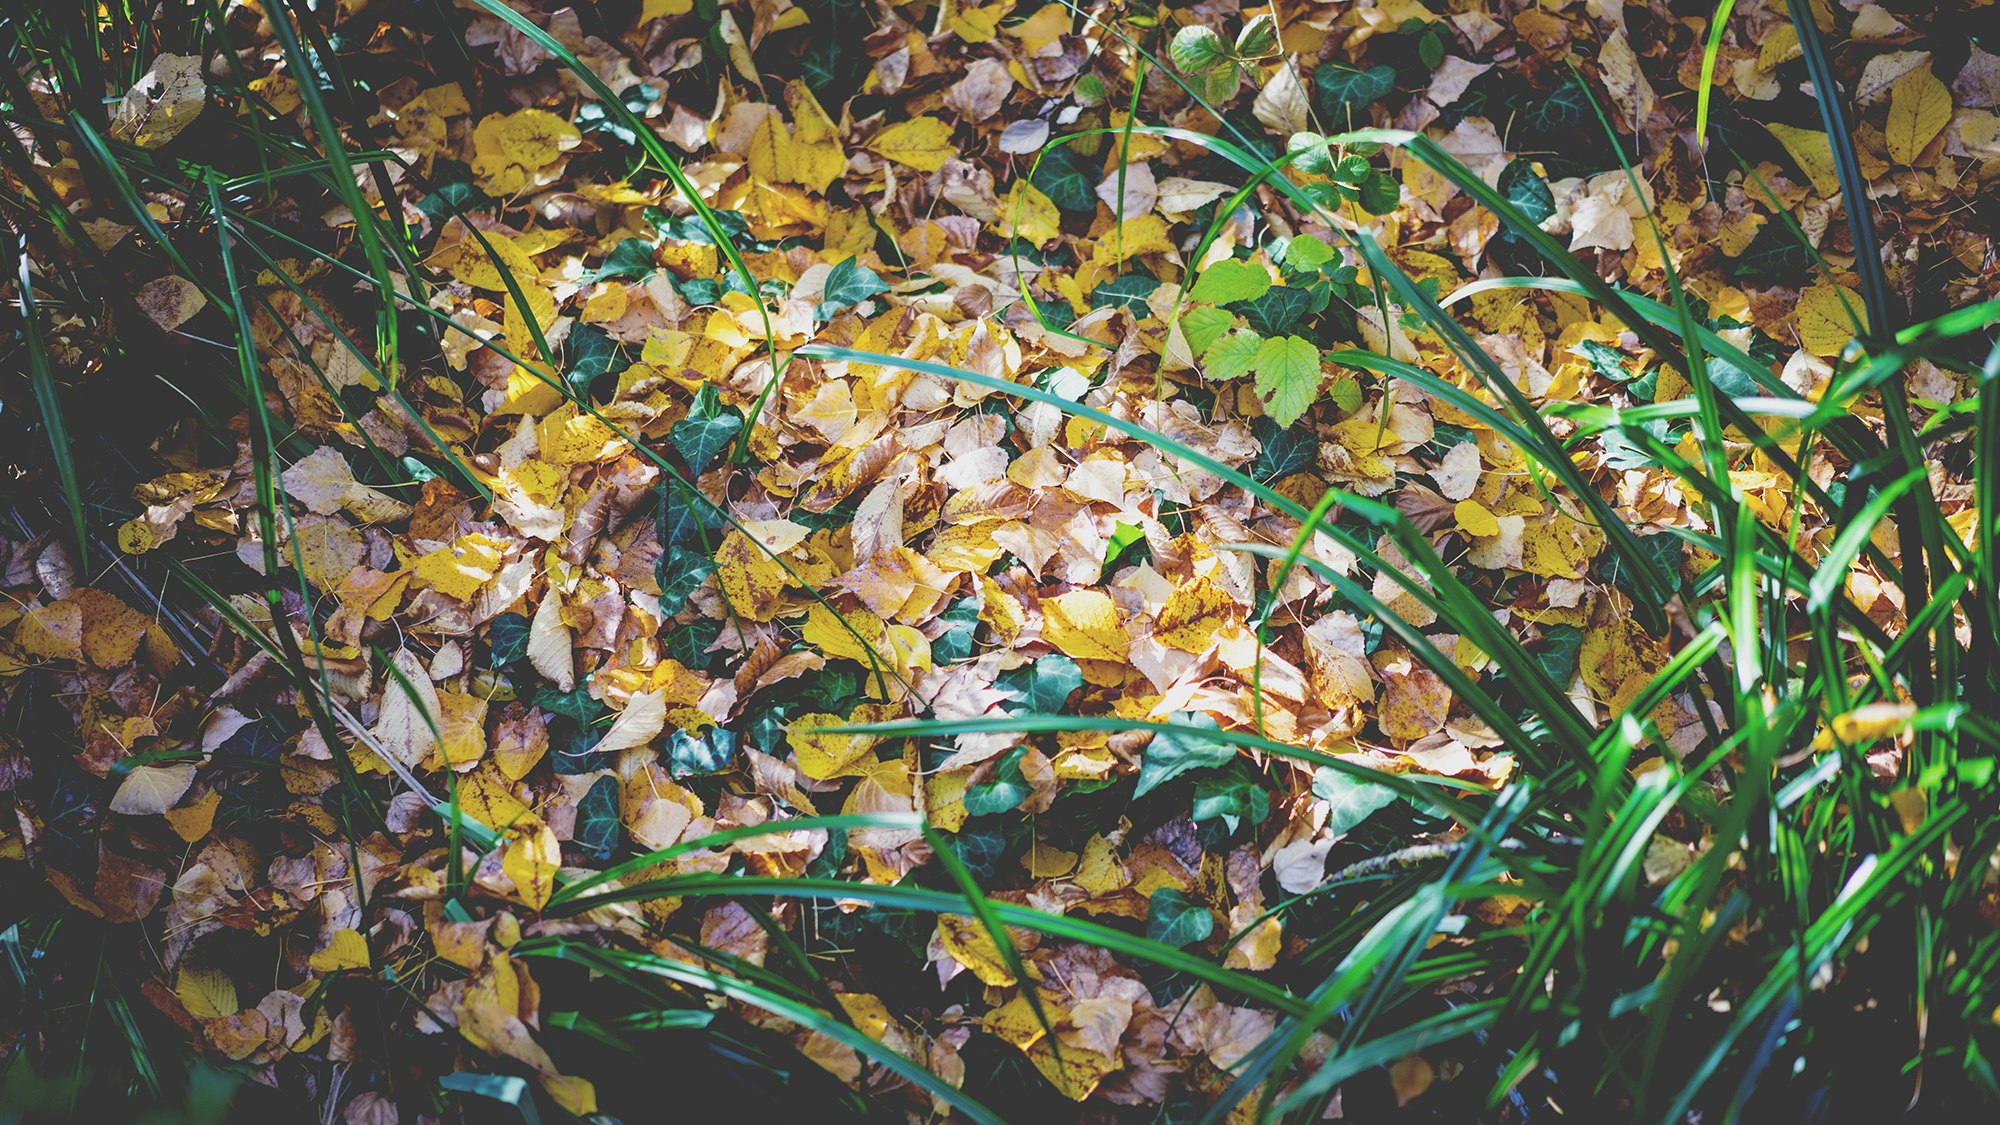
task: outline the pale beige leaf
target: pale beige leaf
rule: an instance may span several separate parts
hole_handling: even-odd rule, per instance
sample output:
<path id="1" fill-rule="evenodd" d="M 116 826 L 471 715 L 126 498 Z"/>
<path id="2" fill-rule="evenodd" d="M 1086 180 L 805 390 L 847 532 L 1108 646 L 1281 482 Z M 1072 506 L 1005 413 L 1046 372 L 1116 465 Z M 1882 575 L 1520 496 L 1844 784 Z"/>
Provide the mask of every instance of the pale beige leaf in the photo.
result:
<path id="1" fill-rule="evenodd" d="M 660 734 L 664 727 L 667 709 L 664 690 L 633 694 L 625 708 L 600 740 L 592 749 L 591 753 L 608 753 L 645 745 Z"/>
<path id="2" fill-rule="evenodd" d="M 1280 64 L 1258 94 L 1253 104 L 1253 113 L 1260 122 L 1284 138 L 1311 127 L 1306 91 L 1300 81 L 1295 64 L 1287 61 Z"/>
<path id="3" fill-rule="evenodd" d="M 414 767 L 438 746 L 437 720 L 442 711 L 438 696 L 421 661 L 405 648 L 390 658 L 396 674 L 387 677 L 380 710 L 373 732 L 384 749 L 405 765 Z"/>
<path id="4" fill-rule="evenodd" d="M 208 302 L 195 283 L 178 275 L 167 275 L 148 282 L 137 291 L 135 298 L 141 309 L 164 331 L 171 332 L 198 314 Z"/>
<path id="5" fill-rule="evenodd" d="M 147 148 L 158 148 L 172 140 L 196 120 L 206 105 L 207 86 L 202 74 L 202 60 L 195 56 L 162 53 L 155 58 L 147 73 L 125 93 L 112 115 L 112 135 Z"/>
<path id="6" fill-rule="evenodd" d="M 112 812 L 128 815 L 157 815 L 174 806 L 193 784 L 197 763 L 191 762 L 141 766 L 132 770 L 121 783 L 109 806 Z"/>
<path id="7" fill-rule="evenodd" d="M 561 598 L 551 588 L 544 596 L 531 621 L 528 654 L 532 666 L 564 692 L 573 691 L 575 676 L 570 633 L 561 618 Z"/>

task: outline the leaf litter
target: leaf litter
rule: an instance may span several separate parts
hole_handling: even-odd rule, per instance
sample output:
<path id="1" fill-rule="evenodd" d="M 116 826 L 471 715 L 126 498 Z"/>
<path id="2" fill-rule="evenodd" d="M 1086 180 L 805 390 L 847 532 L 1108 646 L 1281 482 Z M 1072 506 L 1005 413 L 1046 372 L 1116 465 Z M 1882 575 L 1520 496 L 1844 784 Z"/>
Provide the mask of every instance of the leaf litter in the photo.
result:
<path id="1" fill-rule="evenodd" d="M 68 760 L 7 740 L 8 858 L 31 859 L 79 910 L 157 929 L 160 960 L 140 995 L 207 1049 L 283 1084 L 332 1059 L 369 1087 L 346 1112 L 417 1098 L 340 982 L 394 968 L 398 1033 L 464 1042 L 526 1073 L 571 1113 L 599 1107 L 591 1079 L 547 1050 L 550 1008 L 517 944 L 556 935 L 738 976 L 778 965 L 777 938 L 750 911 L 799 933 L 851 1028 L 957 1087 L 980 1036 L 1014 1050 L 1060 1096 L 1122 1119 L 1214 1095 L 1275 1024 L 1270 1009 L 1082 944 L 945 912 L 912 930 L 861 904 L 661 898 L 565 913 L 560 889 L 633 857 L 760 825 L 614 879 L 725 872 L 944 887 L 940 842 L 996 902 L 1095 920 L 1280 981 L 1309 943 L 1280 899 L 1313 892 L 1344 864 L 1454 835 L 1435 809 L 1312 760 L 1496 789 L 1523 768 L 1443 678 L 1329 579 L 1351 578 L 1479 682 L 1493 667 L 1465 626 L 1398 581 L 1404 549 L 1354 522 L 1379 567 L 1323 533 L 1282 566 L 1302 523 L 1261 496 L 1102 422 L 921 369 L 799 353 L 813 343 L 960 369 L 1120 419 L 1308 504 L 1329 485 L 1394 505 L 1488 598 L 1503 627 L 1542 657 L 1592 727 L 1621 713 L 1685 639 L 1647 630 L 1589 513 L 1473 408 L 1496 399 L 1401 298 L 1384 301 L 1346 234 L 1365 229 L 1433 301 L 1525 262 L 1513 237 L 1453 184 L 1399 150 L 1321 140 L 1370 123 L 1426 133 L 1613 282 L 1661 294 L 1667 274 L 1646 216 L 1715 332 L 1811 399 L 1866 321 L 1825 133 L 1772 119 L 1767 158 L 1737 168 L 1678 144 L 1701 47 L 1659 9 L 1590 3 L 1434 14 L 1418 4 L 1282 5 L 1235 50 L 1213 33 L 1173 36 L 1171 76 L 1067 6 L 895 8 L 868 31 L 822 27 L 833 7 L 752 4 L 708 35 L 687 3 L 648 1 L 635 23 L 528 11 L 676 150 L 709 215 L 640 163 L 629 129 L 537 43 L 488 13 L 459 9 L 473 70 L 429 69 L 365 9 L 343 16 L 343 48 L 389 76 L 349 145 L 392 152 L 402 172 L 360 188 L 420 254 L 403 287 L 446 329 L 391 371 L 373 366 L 347 268 L 292 247 L 246 280 L 255 348 L 290 441 L 280 455 L 279 602 L 236 591 L 203 612 L 216 682 L 139 594 L 102 588 L 51 537 L 6 543 L 5 693 L 49 678 L 73 723 Z M 1868 4 L 1857 19 L 1862 172 L 1942 280 L 1897 275 L 1906 300 L 1933 283 L 1968 301 L 1996 289 L 1990 234 L 1964 205 L 1999 165 L 1992 55 L 1949 69 L 1916 30 Z M 1687 383 L 1623 325 L 1558 292 L 1485 291 L 1455 302 L 1469 331 L 1561 435 L 1568 404 L 1646 405 L 1684 397 Z M 134 563 L 173 555 L 248 592 L 264 567 L 251 439 L 239 420 L 222 451 L 161 434 L 116 543 Z M 272 50 L 246 99 L 196 59 L 164 54 L 113 106 L 113 136 L 149 150 L 261 112 L 303 122 L 295 75 Z M 1717 86 L 1739 112 L 1798 96 L 1797 40 L 1780 14 L 1749 5 L 1723 45 Z M 1633 526 L 1714 532 L 1701 500 L 1605 441 L 1576 447 L 1582 477 Z M 738 1001 L 715 1001 L 870 1097 L 915 1114 L 939 1097 L 822 1028 Z M 1730 471 L 1767 526 L 1809 557 L 1827 548 L 1826 514 L 1761 450 Z M 1258 188 L 1177 130 L 1218 131 L 1180 82 L 1231 108 L 1320 208 Z M 1029 712 L 1154 721 L 1173 731 L 977 731 L 915 739 L 827 729 L 907 719 L 997 720 Z M 201 324 L 209 298 L 170 275 L 137 294 L 162 332 Z M 45 170 L 88 224 L 129 218 L 54 145 Z M 1593 130 L 1583 80 L 1645 159 L 1638 192 L 1607 147 L 1567 143 Z M 333 746 L 271 651 L 287 630 L 339 720 Z M 1863 560 L 1846 594 L 1886 631 L 1906 613 L 1900 588 Z M 1807 286 L 1765 266 L 1776 232 L 1795 224 L 1825 265 Z M 1689 746 L 1708 717 L 1685 691 L 1653 708 L 1666 753 Z M 1457 1062 L 1413 1053 L 1390 1071 L 1396 1102 L 1415 1100 Z M 457 847 L 428 807 L 446 796 L 491 837 Z M 1966 380 L 1930 367 L 1916 397 L 1938 412 L 1967 396 Z M 1361 353 L 1414 364 L 1457 395 L 1381 378 Z M 356 220 L 339 208 L 290 220 L 337 243 Z M 1226 729 L 1297 748 L 1291 759 L 1204 736 Z M 872 827 L 781 829 L 789 818 L 872 815 Z M 1232 32 L 1241 18 L 1205 7 L 1177 16 Z M 355 819 L 342 762 L 382 823 Z M 247 976 L 231 959 L 253 937 L 268 952 Z M 1843 466 L 1823 453 L 1806 471 L 1824 489 Z M 1693 430 L 1652 431 L 1692 457 Z"/>

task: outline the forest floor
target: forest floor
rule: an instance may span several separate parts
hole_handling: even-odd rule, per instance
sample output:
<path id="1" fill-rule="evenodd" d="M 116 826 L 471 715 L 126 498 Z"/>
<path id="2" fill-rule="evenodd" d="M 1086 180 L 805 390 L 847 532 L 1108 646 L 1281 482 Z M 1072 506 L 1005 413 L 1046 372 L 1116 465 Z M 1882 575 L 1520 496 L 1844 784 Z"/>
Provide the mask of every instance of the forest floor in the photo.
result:
<path id="1" fill-rule="evenodd" d="M 1675 465 L 1717 465 L 1696 407 L 1822 397 L 1877 298 L 1914 324 L 2000 296 L 1990 183 L 2000 172 L 2000 65 L 1947 12 L 1821 4 L 1887 286 L 1871 294 L 1797 29 L 1775 1 L 1735 4 L 1699 109 L 1709 9 L 1660 1 L 1110 5 L 651 0 L 576 8 L 458 4 L 354 3 L 280 27 L 248 3 L 180 29 L 106 24 L 102 106 L 74 111 L 55 66 L 11 79 L 7 203 L 33 218 L 9 301 L 34 320 L 10 363 L 60 406 L 68 436 L 9 408 L 12 522 L 0 544 L 0 856 L 24 1004 L 0 1015 L 0 1047 L 75 1082 L 11 1095 L 73 1106 L 156 1084 L 181 1046 L 354 1125 L 464 1114 L 483 1099 L 631 1117 L 685 1082 L 737 1090 L 742 1106 L 929 1119 L 1181 1120 L 1261 1093 L 1240 1083 L 1404 888 L 1471 854 L 1465 806 L 1497 819 L 1509 788 L 1560 773 L 1542 749 L 1644 719 L 1631 777 L 1713 748 L 1725 694 L 1648 688 L 1706 635 L 1695 592 L 1735 530 Z M 1495 1073 L 1476 1047 L 1413 1036 L 1326 1091 L 1296 1085 L 1348 1041 L 1337 1023 L 1298 1037 L 1264 1087 L 1337 1118 L 1528 1119 L 1540 1094 L 1483 1105 Z M 1851 459 L 1785 438 L 1769 449 L 1732 440 L 1723 470 L 1735 504 L 1812 561 L 1835 552 L 1835 514 L 1882 494 Z M 1971 367 L 1917 357 L 1901 373 L 1941 525 L 1972 537 Z M 1509 986 L 1444 954 L 1542 918 L 1530 892 L 1470 896 L 1415 947 L 1433 958 L 1390 1003 L 1406 1027 Z M 1728 350 L 1689 370 L 1559 272 L 1495 199 L 1606 283 L 1686 312 Z M 1894 523 L 1846 554 L 1854 631 L 1897 637 L 1911 614 Z M 1642 844 L 1636 886 L 1667 888 L 1715 842 L 1703 817 L 1673 811 Z M 1860 713 L 1840 734 L 1895 778 L 1910 712 Z M 1529 658 L 1555 692 L 1527 693 L 1500 648 Z M 1394 130 L 1423 136 L 1465 174 L 1448 174 Z"/>

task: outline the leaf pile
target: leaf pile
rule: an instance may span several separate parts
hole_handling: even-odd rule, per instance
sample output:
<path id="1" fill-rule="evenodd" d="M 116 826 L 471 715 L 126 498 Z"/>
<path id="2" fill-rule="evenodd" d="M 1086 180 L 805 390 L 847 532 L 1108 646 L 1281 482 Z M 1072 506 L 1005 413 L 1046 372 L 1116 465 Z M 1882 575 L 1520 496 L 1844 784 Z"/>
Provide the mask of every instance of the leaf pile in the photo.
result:
<path id="1" fill-rule="evenodd" d="M 1404 513 L 1597 727 L 1622 712 L 1687 639 L 1611 551 L 1598 513 L 1613 511 L 1672 574 L 1712 563 L 1663 528 L 1712 532 L 1707 509 L 1614 426 L 1557 469 L 1531 461 L 1487 420 L 1497 398 L 1343 237 L 1365 228 L 1429 301 L 1444 301 L 1558 436 L 1587 435 L 1579 407 L 1637 408 L 1687 397 L 1687 381 L 1625 326 L 1563 290 L 1460 289 L 1543 268 L 1487 207 L 1402 149 L 1340 136 L 1372 125 L 1420 132 L 1622 287 L 1664 295 L 1668 258 L 1713 333 L 1811 399 L 1865 321 L 1832 149 L 1804 92 L 1798 38 L 1776 5 L 1741 4 L 1718 53 L 1713 134 L 1754 163 L 1690 144 L 1703 36 L 1664 4 L 1282 4 L 1265 16 L 1210 2 L 1144 19 L 1049 5 L 645 4 L 521 11 L 599 81 L 584 83 L 534 36 L 470 4 L 451 12 L 468 51 L 366 5 L 342 8 L 338 65 L 366 78 L 367 100 L 334 106 L 350 149 L 394 156 L 354 182 L 371 222 L 402 237 L 418 269 L 382 266 L 404 303 L 377 319 L 354 206 L 234 183 L 235 293 L 150 269 L 130 315 L 175 347 L 229 332 L 218 302 L 241 301 L 248 337 L 197 360 L 229 368 L 242 347 L 278 441 L 270 461 L 244 397 L 201 436 L 187 411 L 147 419 L 115 538 L 83 565 L 54 532 L 4 544 L 0 698 L 32 717 L 0 742 L 6 854 L 84 912 L 158 937 L 136 995 L 208 1050 L 300 1089 L 322 1060 L 348 1066 L 347 1121 L 416 1112 L 439 1074 L 499 1066 L 579 1115 L 601 1105 L 587 1062 L 550 1014 L 569 1005 L 514 950 L 547 938 L 648 953 L 731 979 L 816 966 L 845 1026 L 958 1088 L 1034 1072 L 1053 1094 L 1135 1122 L 1208 1104 L 1276 1024 L 1268 1004 L 1086 943 L 952 913 L 910 916 L 865 904 L 864 887 L 952 889 L 962 867 L 994 903 L 1094 921 L 1287 988 L 1311 941 L 1366 897 L 1318 895 L 1330 872 L 1457 834 L 1425 792 L 1501 788 L 1522 769 L 1485 719 L 1329 575 L 1350 579 L 1482 683 L 1493 671 L 1471 628 L 1410 593 L 1405 548 L 1343 510 L 1287 564 L 1302 521 L 1149 439 L 1165 438 L 1308 506 L 1330 485 Z M 2000 293 L 1985 192 L 2000 169 L 2000 63 L 1938 19 L 1834 5 L 1896 301 L 1922 314 Z M 207 58 L 164 55 L 113 104 L 113 142 L 165 156 L 258 126 L 307 137 L 314 110 L 269 24 L 241 20 L 243 84 Z M 139 267 L 140 216 L 213 245 L 208 197 L 149 190 L 137 213 L 80 168 L 74 141 L 35 138 L 42 176 L 102 254 Z M 1815 499 L 1764 451 L 1743 449 L 1728 474 L 1770 530 L 1816 559 L 1850 467 L 1827 450 L 1807 462 Z M 947 1102 L 826 1029 L 738 999 L 715 1002 L 872 1098 L 914 1115 Z M 735 873 L 853 883 L 855 899 L 674 896 L 594 905 L 579 887 Z M 911 739 L 843 729 L 910 718 L 955 722 L 1030 714 L 1171 722 L 1173 730 L 974 731 Z M 1903 590 L 1864 557 L 1846 593 L 1885 632 L 1903 627 Z M 1666 750 L 1686 752 L 1712 717 L 1685 691 L 1652 711 Z M 1461 1064 L 1415 1054 L 1389 1068 L 1386 1106 L 1417 1099 Z M 1907 388 L 1923 419 L 1954 410 L 1967 381 L 1923 363 Z M 1961 535 L 1975 519 L 1963 446 L 1934 469 Z M 84 380 L 108 342 L 59 319 L 57 345 Z M 1205 138 L 1272 162 L 1321 210 L 1307 211 Z M 1692 461 L 1704 456 L 1685 418 L 1658 417 L 1645 432 Z M 213 589 L 207 606 L 159 596 L 169 564 Z M 1759 393 L 1747 373 L 1718 358 L 1710 375 L 1734 398 Z M 1386 378 L 1384 361 L 1417 367 L 1456 395 Z M 793 817 L 878 817 L 863 827 L 772 828 Z M 766 829 L 653 857 L 719 831 Z M 1328 761 L 1410 780 L 1374 784 Z M 1648 854 L 1649 879 L 1688 858 Z M 1484 906 L 1473 928 L 1519 921 Z"/>

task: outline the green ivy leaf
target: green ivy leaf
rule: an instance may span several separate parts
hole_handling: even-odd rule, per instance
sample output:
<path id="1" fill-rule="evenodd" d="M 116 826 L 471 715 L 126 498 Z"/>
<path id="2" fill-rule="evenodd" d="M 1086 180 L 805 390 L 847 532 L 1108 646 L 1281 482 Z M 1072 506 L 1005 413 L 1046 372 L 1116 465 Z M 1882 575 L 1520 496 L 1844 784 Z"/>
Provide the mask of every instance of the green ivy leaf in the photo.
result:
<path id="1" fill-rule="evenodd" d="M 1524 123 L 1529 130 L 1545 136 L 1553 136 L 1582 127 L 1590 113 L 1591 95 L 1579 80 L 1571 77 L 1539 103 L 1530 107 L 1524 117 Z"/>
<path id="2" fill-rule="evenodd" d="M 1255 263 L 1232 258 L 1218 261 L 1203 271 L 1188 294 L 1190 300 L 1220 304 L 1252 300 L 1262 296 L 1273 287 L 1268 271 Z"/>
<path id="3" fill-rule="evenodd" d="M 1083 686 L 1084 677 L 1074 660 L 1060 652 L 1038 658 L 1029 664 L 1002 674 L 996 681 L 996 687 L 1013 693 L 1023 708 L 1016 713 L 1039 714 L 1056 714 L 1061 712 L 1071 694 Z"/>
<path id="4" fill-rule="evenodd" d="M 1044 151 L 1031 178 L 1032 185 L 1042 192 L 1062 211 L 1092 213 L 1097 205 L 1094 181 L 1081 156 L 1069 144 Z"/>
<path id="5" fill-rule="evenodd" d="M 1314 102 L 1326 125 L 1340 132 L 1366 122 L 1364 112 L 1366 108 L 1390 93 L 1394 89 L 1395 69 L 1387 65 L 1377 65 L 1365 71 L 1352 70 L 1332 63 L 1323 63 L 1313 72 Z"/>
<path id="6" fill-rule="evenodd" d="M 1274 419 L 1267 416 L 1254 421 L 1253 430 L 1260 443 L 1261 451 L 1253 467 L 1253 476 L 1261 482 L 1273 482 L 1313 467 L 1318 457 L 1319 441 L 1315 434 L 1279 425 Z"/>
<path id="7" fill-rule="evenodd" d="M 832 268 L 824 284 L 822 300 L 816 310 L 817 319 L 824 321 L 830 319 L 835 311 L 853 306 L 876 295 L 889 291 L 889 287 L 872 271 L 858 263 L 855 257 L 850 256 Z"/>
<path id="8" fill-rule="evenodd" d="M 1256 389 L 1270 415 L 1281 425 L 1289 427 L 1317 400 L 1323 379 L 1318 348 L 1312 342 L 1296 336 L 1265 340 L 1255 357 Z"/>
<path id="9" fill-rule="evenodd" d="M 1207 940 L 1213 931 L 1215 921 L 1206 906 L 1188 899 L 1184 893 L 1171 887 L 1161 887 L 1150 896 L 1146 935 L 1149 940 L 1177 948 Z"/>
<path id="10" fill-rule="evenodd" d="M 437 190 L 415 204 L 418 210 L 430 217 L 440 226 L 457 214 L 470 212 L 491 205 L 492 199 L 469 182 L 462 180 L 439 182 Z M 441 181 L 446 176 L 445 165 L 453 162 L 439 161 L 434 177 Z M 464 164 L 457 164 L 457 175 L 470 176 L 470 170 Z"/>
<path id="11" fill-rule="evenodd" d="M 589 695 L 586 684 L 579 684 L 570 692 L 562 692 L 552 686 L 545 686 L 539 689 L 531 701 L 533 706 L 550 713 L 567 717 L 583 727 L 588 728 L 600 718 L 610 713 L 605 704 Z"/>
<path id="12" fill-rule="evenodd" d="M 649 216 L 656 214 L 660 216 L 654 224 L 662 237 L 669 240 L 696 242 L 714 246 L 715 241 L 706 221 L 699 214 L 671 217 L 661 212 L 649 212 Z M 743 213 L 731 210 L 711 210 L 710 215 L 726 237 L 734 240 L 748 232 L 749 220 Z"/>
<path id="13" fill-rule="evenodd" d="M 667 641 L 665 654 L 688 668 L 698 670 L 711 669 L 717 657 L 708 651 L 720 635 L 724 624 L 720 619 L 703 618 L 672 632 Z"/>
<path id="14" fill-rule="evenodd" d="M 705 384 L 696 394 L 687 417 L 673 426 L 669 434 L 670 443 L 679 449 L 690 468 L 700 474 L 735 441 L 744 424 L 742 416 L 734 408 L 721 406 L 714 384 Z"/>
<path id="15" fill-rule="evenodd" d="M 621 824 L 619 813 L 619 784 L 614 776 L 602 776 L 595 781 L 578 804 L 572 840 L 583 851 L 599 862 L 609 860 L 618 843 Z"/>
<path id="16" fill-rule="evenodd" d="M 578 397 L 588 397 L 589 388 L 594 381 L 610 371 L 618 356 L 619 346 L 604 329 L 595 325 L 580 324 L 573 327 L 565 341 L 564 348 L 569 367 L 564 380 Z"/>
<path id="17" fill-rule="evenodd" d="M 1032 793 L 1032 788 L 1026 781 L 1020 767 L 1027 748 L 1016 746 L 1000 759 L 991 778 L 968 786 L 962 798 L 968 813 L 974 816 L 988 815 L 1007 812 L 1018 807 Z"/>
<path id="18" fill-rule="evenodd" d="M 1356 828 L 1370 816 L 1396 799 L 1396 792 L 1386 786 L 1362 781 L 1323 766 L 1314 772 L 1313 793 L 1332 806 L 1325 829 L 1336 835 L 1344 835 Z"/>
<path id="19" fill-rule="evenodd" d="M 980 621 L 981 599 L 976 596 L 969 596 L 956 602 L 937 618 L 949 626 L 945 632 L 931 642 L 932 657 L 936 663 L 947 664 L 969 659 L 974 652 L 976 633 Z"/>
<path id="20" fill-rule="evenodd" d="M 1288 331 L 1312 310 L 1313 298 L 1308 290 L 1286 286 L 1274 286 L 1254 300 L 1240 304 L 1238 308 L 1251 328 L 1261 335 L 1267 337 L 1280 335 Z"/>
<path id="21" fill-rule="evenodd" d="M 1573 350 L 1574 354 L 1586 359 L 1598 376 L 1617 382 L 1627 382 L 1637 373 L 1626 365 L 1630 358 L 1617 349 L 1596 340 L 1584 340 Z"/>
<path id="22" fill-rule="evenodd" d="M 1524 159 L 1515 159 L 1503 170 L 1497 182 L 1498 189 L 1513 207 L 1529 220 L 1538 224 L 1553 215 L 1556 209 L 1551 189 L 1546 181 L 1536 173 L 1532 164 Z"/>
<path id="23" fill-rule="evenodd" d="M 1143 317 L 1151 313 L 1146 299 L 1159 288 L 1160 282 L 1156 279 L 1142 274 L 1128 274 L 1103 282 L 1092 292 L 1090 300 L 1093 308 L 1122 306 L 1132 311 L 1135 316 Z"/>
<path id="24" fill-rule="evenodd" d="M 1581 646 L 1585 635 L 1579 627 L 1568 625 L 1553 625 L 1544 628 L 1544 643 L 1534 651 L 1535 658 L 1542 670 L 1559 689 L 1565 689 L 1572 683 L 1578 670 Z"/>
<path id="25" fill-rule="evenodd" d="M 629 278 L 641 281 L 654 270 L 654 244 L 651 240 L 637 237 L 621 240 L 598 268 L 585 274 L 581 281 L 589 283 L 615 278 Z"/>
<path id="26" fill-rule="evenodd" d="M 705 532 L 718 533 L 722 525 L 722 517 L 717 510 L 703 499 L 692 495 L 689 488 L 667 477 L 661 481 L 661 501 L 658 513 L 659 537 L 663 548 L 701 543 Z"/>
<path id="27" fill-rule="evenodd" d="M 667 761 L 669 775 L 676 779 L 719 772 L 727 768 L 735 756 L 738 743 L 738 734 L 726 728 L 716 726 L 703 735 L 695 735 L 683 729 L 674 731 L 669 737 L 664 755 Z"/>
<path id="28" fill-rule="evenodd" d="M 1197 780 L 1190 818 L 1197 823 L 1208 820 L 1221 820 L 1229 832 L 1233 833 L 1246 818 L 1251 824 L 1259 824 L 1269 816 L 1270 800 L 1268 792 L 1254 781 L 1236 774 L 1226 774 L 1218 777 L 1204 777 Z"/>
<path id="29" fill-rule="evenodd" d="M 503 613 L 491 621 L 488 637 L 490 649 L 491 666 L 496 669 L 504 668 L 518 661 L 526 654 L 530 633 L 530 621 L 526 616 L 516 613 Z"/>
<path id="30" fill-rule="evenodd" d="M 1220 729 L 1216 720 L 1206 713 L 1184 713 L 1173 716 L 1168 722 L 1178 730 L 1157 732 L 1146 750 L 1134 794 L 1135 798 L 1143 796 L 1160 785 L 1191 770 L 1225 765 L 1237 758 L 1233 746 L 1207 738 L 1204 733 Z"/>
<path id="31" fill-rule="evenodd" d="M 1672 579 L 1679 574 L 1686 546 L 1681 538 L 1668 532 L 1636 537 L 1638 546 L 1662 572 Z M 1634 592 L 1631 566 L 1616 552 L 1607 552 L 1601 571 L 1605 583 L 1617 585 L 1629 594 Z"/>
<path id="32" fill-rule="evenodd" d="M 677 614 L 686 606 L 688 599 L 716 569 L 716 563 L 710 556 L 676 545 L 664 552 L 656 566 L 656 578 L 661 590 L 659 601 L 661 613 L 668 618 Z"/>

